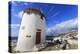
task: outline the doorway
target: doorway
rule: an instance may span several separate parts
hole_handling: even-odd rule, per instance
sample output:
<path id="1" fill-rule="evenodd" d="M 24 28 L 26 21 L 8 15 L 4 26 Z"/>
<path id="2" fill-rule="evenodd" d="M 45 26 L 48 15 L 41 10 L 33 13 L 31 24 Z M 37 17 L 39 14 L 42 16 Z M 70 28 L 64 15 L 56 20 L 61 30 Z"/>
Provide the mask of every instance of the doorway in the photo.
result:
<path id="1" fill-rule="evenodd" d="M 40 32 L 36 32 L 36 44 L 40 44 L 41 40 L 41 32 L 39 31 Z"/>

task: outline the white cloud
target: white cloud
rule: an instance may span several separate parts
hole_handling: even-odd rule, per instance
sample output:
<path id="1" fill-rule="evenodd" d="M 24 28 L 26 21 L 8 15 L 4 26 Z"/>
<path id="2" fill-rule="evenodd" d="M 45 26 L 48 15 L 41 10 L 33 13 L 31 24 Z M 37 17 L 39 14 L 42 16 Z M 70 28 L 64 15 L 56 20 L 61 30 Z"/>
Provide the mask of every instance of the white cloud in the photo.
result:
<path id="1" fill-rule="evenodd" d="M 10 24 L 11 28 L 16 28 L 20 26 L 20 24 L 11 24 L 11 26 Z"/>
<path id="2" fill-rule="evenodd" d="M 17 5 L 15 1 L 11 1 L 11 2 L 13 5 Z"/>
<path id="3" fill-rule="evenodd" d="M 78 19 L 76 18 L 77 19 L 73 19 L 65 21 L 55 25 L 55 26 L 52 27 L 47 29 L 47 33 L 53 32 L 54 31 L 60 33 L 58 32 L 62 32 L 69 31 L 70 28 L 76 28 L 78 23 Z"/>
<path id="4" fill-rule="evenodd" d="M 23 3 L 24 5 L 28 5 L 28 3 Z"/>
<path id="5" fill-rule="evenodd" d="M 10 30 L 11 36 L 12 37 L 17 37 L 18 36 L 20 24 L 10 24 L 11 28 L 10 26 L 11 32 Z"/>
<path id="6" fill-rule="evenodd" d="M 21 18 L 22 18 L 23 12 L 24 11 L 22 11 L 18 13 L 18 17 Z"/>
<path id="7" fill-rule="evenodd" d="M 14 15 L 18 17 L 18 18 L 22 18 L 22 16 L 24 12 L 22 11 L 21 11 L 17 14 Z"/>
<path id="8" fill-rule="evenodd" d="M 77 19 L 72 19 L 67 21 L 66 21 L 56 25 L 55 28 L 58 27 L 62 28 L 66 27 L 66 28 L 75 26 L 77 23 Z"/>

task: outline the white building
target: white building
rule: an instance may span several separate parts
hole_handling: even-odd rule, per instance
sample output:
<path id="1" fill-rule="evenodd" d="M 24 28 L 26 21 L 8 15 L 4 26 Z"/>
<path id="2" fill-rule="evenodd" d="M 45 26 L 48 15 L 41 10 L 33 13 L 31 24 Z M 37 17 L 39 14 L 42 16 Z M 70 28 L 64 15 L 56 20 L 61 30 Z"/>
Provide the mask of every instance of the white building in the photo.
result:
<path id="1" fill-rule="evenodd" d="M 33 51 L 34 47 L 39 44 L 44 43 L 45 43 L 45 18 L 43 14 L 38 10 L 33 8 L 29 8 L 25 10 L 24 11 L 22 18 L 21 24 L 19 32 L 18 39 L 17 43 L 16 50 L 21 52 L 32 51 Z"/>

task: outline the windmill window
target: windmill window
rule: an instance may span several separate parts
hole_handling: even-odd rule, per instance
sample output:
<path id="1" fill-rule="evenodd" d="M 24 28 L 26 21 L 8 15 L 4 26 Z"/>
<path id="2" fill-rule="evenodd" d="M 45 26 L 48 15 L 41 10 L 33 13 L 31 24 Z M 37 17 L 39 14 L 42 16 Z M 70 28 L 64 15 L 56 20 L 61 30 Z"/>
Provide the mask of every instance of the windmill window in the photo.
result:
<path id="1" fill-rule="evenodd" d="M 41 31 L 41 29 L 37 29 L 37 31 Z"/>
<path id="2" fill-rule="evenodd" d="M 22 30 L 26 29 L 25 28 L 25 26 L 22 26 Z"/>
<path id="3" fill-rule="evenodd" d="M 31 36 L 32 35 L 27 35 L 25 36 L 30 38 Z"/>
<path id="4" fill-rule="evenodd" d="M 42 21 L 43 20 L 43 16 L 41 16 Z"/>

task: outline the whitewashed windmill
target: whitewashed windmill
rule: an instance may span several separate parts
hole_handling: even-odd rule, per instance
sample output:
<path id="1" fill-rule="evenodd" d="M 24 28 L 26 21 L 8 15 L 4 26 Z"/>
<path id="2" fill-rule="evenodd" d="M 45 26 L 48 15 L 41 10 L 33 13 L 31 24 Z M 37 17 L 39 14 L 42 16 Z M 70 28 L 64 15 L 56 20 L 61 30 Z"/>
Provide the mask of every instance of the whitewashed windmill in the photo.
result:
<path id="1" fill-rule="evenodd" d="M 38 10 L 33 8 L 29 8 L 25 10 L 24 11 L 22 18 L 21 24 L 19 32 L 18 39 L 17 43 L 16 50 L 22 52 L 28 51 L 32 51 L 35 45 L 42 43 L 45 43 L 45 18 L 43 14 L 42 15 L 41 11 Z"/>

